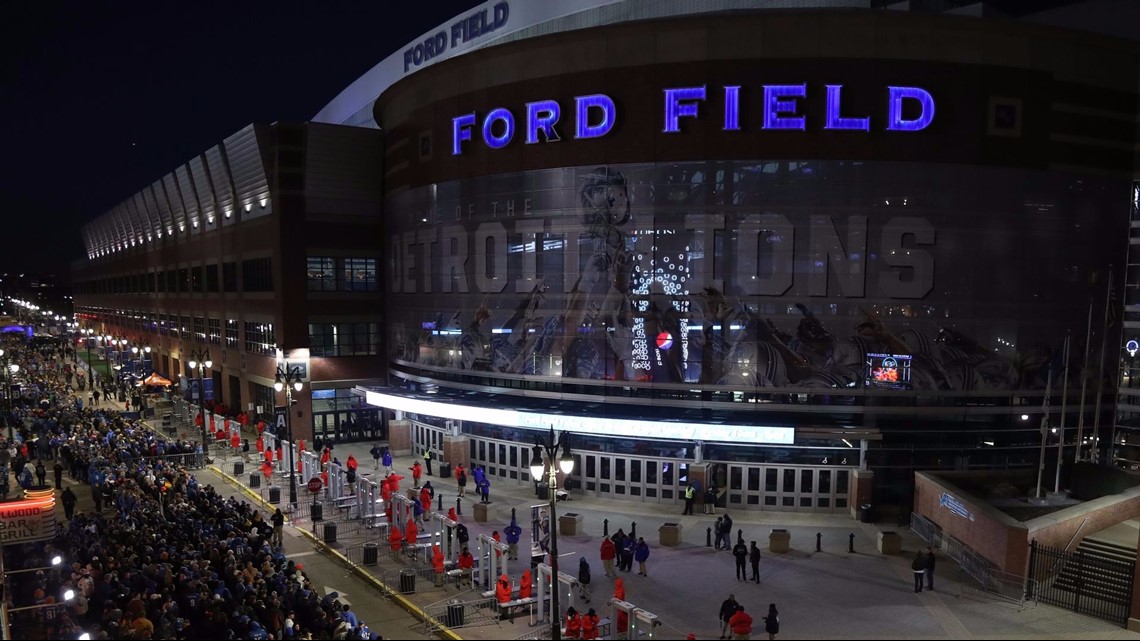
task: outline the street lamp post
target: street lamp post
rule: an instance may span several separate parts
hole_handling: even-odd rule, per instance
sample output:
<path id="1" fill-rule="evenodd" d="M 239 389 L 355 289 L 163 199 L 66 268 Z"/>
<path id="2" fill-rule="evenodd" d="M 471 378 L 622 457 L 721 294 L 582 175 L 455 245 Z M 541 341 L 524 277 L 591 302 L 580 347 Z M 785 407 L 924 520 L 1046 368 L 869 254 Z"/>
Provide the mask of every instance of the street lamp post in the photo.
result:
<path id="1" fill-rule="evenodd" d="M 289 506 L 291 511 L 296 511 L 298 504 L 296 482 L 296 465 L 294 459 L 294 451 L 296 447 L 292 430 L 291 414 L 293 401 L 292 396 L 292 390 L 300 391 L 304 388 L 301 378 L 301 368 L 278 365 L 276 369 L 276 379 L 273 388 L 278 392 L 285 391 L 286 397 L 286 424 L 287 438 L 290 445 L 288 469 L 289 473 Z"/>
<path id="2" fill-rule="evenodd" d="M 551 639 L 557 641 L 561 640 L 561 616 L 559 603 L 557 531 L 558 527 L 556 511 L 557 489 L 557 469 L 568 475 L 573 471 L 574 460 L 570 454 L 568 441 L 564 432 L 557 439 L 552 425 L 548 441 L 536 436 L 530 468 L 531 478 L 541 481 L 544 469 L 548 472 L 548 494 L 550 518 L 549 522 L 551 541 L 550 553 L 551 557 Z M 560 447 L 563 451 L 562 457 L 557 457 Z M 546 461 L 544 465 L 544 453 Z"/>
<path id="3" fill-rule="evenodd" d="M 193 370 L 197 369 L 198 377 L 199 404 L 200 408 L 199 413 L 202 425 L 202 440 L 203 460 L 208 459 L 209 447 L 209 442 L 204 407 L 205 396 L 203 378 L 205 368 L 212 368 L 212 361 L 210 358 L 209 349 L 190 352 L 190 356 L 189 367 Z"/>

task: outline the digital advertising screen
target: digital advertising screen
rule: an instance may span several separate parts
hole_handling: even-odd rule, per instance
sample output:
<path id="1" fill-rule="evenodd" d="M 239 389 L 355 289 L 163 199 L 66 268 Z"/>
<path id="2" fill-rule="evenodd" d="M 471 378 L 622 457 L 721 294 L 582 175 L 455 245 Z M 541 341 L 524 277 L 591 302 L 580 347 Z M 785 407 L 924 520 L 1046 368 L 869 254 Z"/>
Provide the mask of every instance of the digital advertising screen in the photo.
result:
<path id="1" fill-rule="evenodd" d="M 872 353 L 867 353 L 868 378 L 868 386 L 889 389 L 911 389 L 911 355 Z"/>

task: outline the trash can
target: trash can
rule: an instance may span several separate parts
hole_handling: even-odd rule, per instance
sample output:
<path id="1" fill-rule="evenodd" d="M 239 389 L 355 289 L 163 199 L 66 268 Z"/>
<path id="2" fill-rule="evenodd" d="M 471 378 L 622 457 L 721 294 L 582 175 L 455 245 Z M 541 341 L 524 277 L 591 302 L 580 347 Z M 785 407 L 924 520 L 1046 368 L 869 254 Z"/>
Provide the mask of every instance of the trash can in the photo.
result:
<path id="1" fill-rule="evenodd" d="M 259 488 L 261 484 L 261 475 L 258 473 L 251 473 L 249 479 L 249 486 L 252 488 Z"/>
<path id="2" fill-rule="evenodd" d="M 363 564 L 367 566 L 370 565 L 376 565 L 378 561 L 378 548 L 376 543 L 367 543 L 364 545 L 363 556 Z"/>
<path id="3" fill-rule="evenodd" d="M 875 523 L 875 512 L 872 504 L 863 504 L 861 507 L 861 522 L 870 524 Z"/>
<path id="4" fill-rule="evenodd" d="M 281 490 L 278 486 L 274 486 L 269 488 L 269 496 L 268 500 L 270 504 L 279 504 L 281 500 Z"/>
<path id="5" fill-rule="evenodd" d="M 450 478 L 452 474 L 452 470 L 450 464 L 441 462 L 438 466 L 438 473 L 440 478 Z"/>
<path id="6" fill-rule="evenodd" d="M 537 494 L 538 500 L 543 501 L 549 501 L 549 487 L 547 483 L 537 483 Z"/>
<path id="7" fill-rule="evenodd" d="M 323 504 L 319 502 L 314 501 L 311 507 L 311 519 L 314 524 L 323 520 Z"/>
<path id="8" fill-rule="evenodd" d="M 446 620 L 446 626 L 453 628 L 464 626 L 464 603 L 457 599 L 452 599 L 447 603 Z"/>
<path id="9" fill-rule="evenodd" d="M 323 539 L 325 543 L 335 543 L 337 539 L 337 523 L 333 521 L 324 522 Z"/>
<path id="10" fill-rule="evenodd" d="M 416 571 L 413 569 L 402 569 L 400 573 L 399 584 L 400 592 L 404 594 L 410 594 L 415 592 L 416 576 Z"/>
<path id="11" fill-rule="evenodd" d="M 233 463 L 233 470 L 234 476 L 240 476 L 244 474 L 244 463 L 240 461 Z"/>

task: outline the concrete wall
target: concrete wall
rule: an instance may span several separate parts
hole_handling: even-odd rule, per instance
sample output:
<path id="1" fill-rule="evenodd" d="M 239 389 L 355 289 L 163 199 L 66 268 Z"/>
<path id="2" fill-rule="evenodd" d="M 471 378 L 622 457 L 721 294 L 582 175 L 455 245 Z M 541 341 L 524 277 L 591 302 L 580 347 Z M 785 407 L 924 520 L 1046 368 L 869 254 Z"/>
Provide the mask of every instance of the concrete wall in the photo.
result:
<path id="1" fill-rule="evenodd" d="M 1074 542 L 1074 547 L 1083 537 L 1126 520 L 1140 518 L 1140 487 L 1133 487 L 1123 492 L 1090 501 L 1031 520 L 1026 523 L 1030 540 L 1035 539 L 1042 545 L 1064 548 L 1072 540 L 1075 532 L 1079 537 Z M 1087 517 L 1088 521 L 1081 527 Z"/>

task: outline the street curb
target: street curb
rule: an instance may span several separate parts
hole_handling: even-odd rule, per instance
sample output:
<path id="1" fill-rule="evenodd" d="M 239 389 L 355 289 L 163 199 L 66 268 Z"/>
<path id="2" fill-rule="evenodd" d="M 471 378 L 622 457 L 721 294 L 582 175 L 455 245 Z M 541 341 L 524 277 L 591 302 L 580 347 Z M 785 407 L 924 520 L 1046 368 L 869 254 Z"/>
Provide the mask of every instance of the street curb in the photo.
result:
<path id="1" fill-rule="evenodd" d="M 439 632 L 441 636 L 452 641 L 464 641 L 461 637 L 405 597 L 401 593 L 351 561 L 336 549 L 330 547 L 314 534 L 302 527 L 294 526 L 296 530 L 302 534 L 318 547 L 325 554 L 330 556 L 346 565 L 359 577 L 371 583 L 398 605 L 414 616 L 425 622 L 430 622 Z M 238 480 L 215 465 L 210 465 L 208 469 L 219 475 L 228 482 L 236 486 L 252 498 L 265 509 L 275 509 L 280 507 L 267 502 L 257 493 L 253 492 Z"/>

